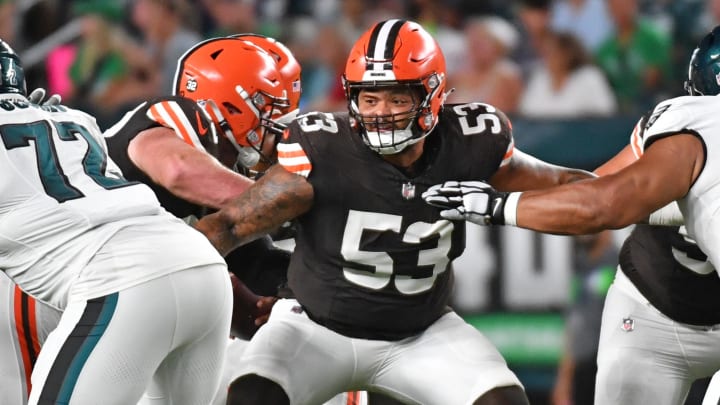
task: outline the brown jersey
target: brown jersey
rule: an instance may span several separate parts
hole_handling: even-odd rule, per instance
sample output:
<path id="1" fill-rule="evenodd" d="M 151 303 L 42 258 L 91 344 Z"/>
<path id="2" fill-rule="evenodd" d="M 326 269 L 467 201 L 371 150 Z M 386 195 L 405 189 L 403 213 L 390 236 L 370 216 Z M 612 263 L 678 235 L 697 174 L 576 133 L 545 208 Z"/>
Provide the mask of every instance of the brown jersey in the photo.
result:
<path id="1" fill-rule="evenodd" d="M 300 117 L 291 125 L 278 146 L 279 161 L 286 169 L 307 177 L 314 189 L 314 206 L 297 220 L 296 249 L 292 256 L 288 277 L 291 290 L 312 319 L 342 334 L 362 338 L 394 340 L 417 334 L 446 312 L 453 283 L 449 263 L 463 252 L 465 245 L 465 221 L 452 222 L 441 218 L 438 209 L 425 204 L 420 195 L 431 186 L 449 180 L 487 180 L 512 156 L 513 144 L 510 123 L 502 113 L 489 105 L 474 103 L 459 105 L 445 105 L 435 130 L 425 139 L 424 168 L 416 176 L 410 177 L 367 147 L 359 134 L 351 125 L 347 114 L 312 113 Z"/>

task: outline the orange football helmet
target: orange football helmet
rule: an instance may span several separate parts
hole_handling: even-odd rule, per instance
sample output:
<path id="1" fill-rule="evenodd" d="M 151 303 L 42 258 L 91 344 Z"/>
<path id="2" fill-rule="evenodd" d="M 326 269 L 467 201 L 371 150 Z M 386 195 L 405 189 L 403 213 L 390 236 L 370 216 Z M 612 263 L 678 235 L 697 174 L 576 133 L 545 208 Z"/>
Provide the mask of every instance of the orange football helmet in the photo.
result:
<path id="1" fill-rule="evenodd" d="M 179 59 L 174 81 L 174 94 L 194 100 L 206 111 L 221 135 L 226 136 L 238 151 L 238 163 L 246 167 L 254 166 L 262 156 L 260 152 L 266 131 L 281 132 L 284 126 L 276 122 L 278 118 L 288 113 L 290 104 L 285 94 L 285 84 L 276 62 L 271 55 L 251 43 L 234 38 L 225 37 L 209 39 L 200 43 L 189 50 Z"/>
<path id="2" fill-rule="evenodd" d="M 438 117 L 446 98 L 446 66 L 444 56 L 439 46 L 433 37 L 417 23 L 398 19 L 391 19 L 376 24 L 362 35 L 352 48 L 346 64 L 343 80 L 350 115 L 368 147 L 381 154 L 394 154 L 415 143 L 429 134 L 438 122 Z M 380 121 L 397 123 L 407 119 L 408 113 L 379 116 L 369 116 L 360 114 L 358 107 L 358 95 L 361 88 L 379 88 L 405 86 L 415 89 L 420 96 L 420 101 L 410 113 L 411 120 L 407 128 L 381 132 L 370 128 L 379 128 Z"/>
<path id="3" fill-rule="evenodd" d="M 280 72 L 283 76 L 286 87 L 287 95 L 290 105 L 289 110 L 292 112 L 299 110 L 299 104 L 302 90 L 301 85 L 301 66 L 292 53 L 284 44 L 273 38 L 253 33 L 231 35 L 231 37 L 241 39 L 252 43 L 264 50 L 274 57 L 279 66 Z"/>

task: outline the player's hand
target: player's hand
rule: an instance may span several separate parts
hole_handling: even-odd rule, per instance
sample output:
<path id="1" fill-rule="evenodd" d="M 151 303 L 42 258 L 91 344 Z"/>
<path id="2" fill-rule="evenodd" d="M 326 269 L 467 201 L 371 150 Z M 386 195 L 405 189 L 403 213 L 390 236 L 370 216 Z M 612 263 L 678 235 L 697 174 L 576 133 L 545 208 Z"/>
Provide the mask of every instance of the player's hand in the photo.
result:
<path id="1" fill-rule="evenodd" d="M 256 302 L 257 310 L 256 315 L 254 323 L 258 327 L 264 324 L 268 321 L 270 314 L 272 308 L 279 298 L 271 296 L 263 296 Z"/>
<path id="2" fill-rule="evenodd" d="M 60 104 L 62 100 L 60 94 L 54 94 L 50 96 L 45 100 L 46 92 L 45 88 L 35 88 L 28 96 L 28 100 L 33 104 L 45 106 L 55 106 Z"/>
<path id="3" fill-rule="evenodd" d="M 488 225 L 492 224 L 505 225 L 504 211 L 505 203 L 509 193 L 497 191 L 488 184 L 481 181 L 448 181 L 441 184 L 434 185 L 421 195 L 424 201 L 430 205 L 441 208 L 440 216 L 450 220 L 466 220 L 481 225 Z"/>

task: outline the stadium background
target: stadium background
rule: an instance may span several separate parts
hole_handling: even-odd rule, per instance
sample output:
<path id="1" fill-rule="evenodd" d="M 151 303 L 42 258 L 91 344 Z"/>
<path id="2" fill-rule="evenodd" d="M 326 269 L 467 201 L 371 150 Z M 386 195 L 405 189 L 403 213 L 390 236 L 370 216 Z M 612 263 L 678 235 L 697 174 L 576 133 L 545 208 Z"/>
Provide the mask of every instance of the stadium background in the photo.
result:
<path id="1" fill-rule="evenodd" d="M 161 66 L 170 53 L 152 31 L 176 17 L 181 30 L 193 33 L 196 40 L 227 33 L 256 32 L 276 37 L 290 46 L 303 66 L 303 111 L 345 109 L 338 77 L 351 41 L 373 22 L 387 17 L 404 17 L 418 20 L 439 38 L 447 54 L 449 71 L 459 72 L 473 38 L 463 31 L 465 24 L 476 17 L 498 17 L 514 28 L 510 40 L 504 25 L 491 27 L 502 45 L 512 46 L 502 58 L 518 65 L 521 81 L 526 83 L 538 58 L 528 60 L 520 51 L 532 42 L 519 13 L 528 9 L 552 13 L 559 0 L 502 0 L 370 0 L 113 0 L 0 0 L 0 36 L 14 46 L 25 62 L 29 90 L 39 86 L 62 94 L 66 102 L 95 114 L 102 127 L 106 128 L 139 99 L 166 92 L 173 78 Z M 569 306 L 574 273 L 572 257 L 574 246 L 570 237 L 549 236 L 512 228 L 494 229 L 470 226 L 466 253 L 454 264 L 458 277 L 455 299 L 457 309 L 496 344 L 528 389 L 533 404 L 546 403 L 562 348 L 565 310 Z M 652 24 L 668 44 L 664 77 L 630 104 L 621 104 L 610 114 L 572 114 L 551 118 L 526 116 L 516 106 L 509 108 L 517 147 L 549 162 L 592 170 L 625 146 L 637 117 L 661 98 L 683 94 L 682 85 L 686 62 L 697 39 L 720 19 L 713 14 L 714 1 L 695 0 L 673 1 L 638 1 L 637 19 Z M 78 48 L 111 55 L 115 68 L 104 69 L 106 57 L 88 57 L 91 73 L 83 77 Z M 98 34 L 87 33 L 87 16 L 99 17 L 110 38 L 109 44 L 95 43 Z M 105 104 L 115 94 L 97 94 L 109 89 L 137 86 L 146 90 Z M 166 8 L 157 20 L 139 24 L 138 13 L 148 16 L 148 6 Z M 151 61 L 150 68 L 136 65 L 143 56 Z M 614 238 L 619 244 L 628 230 L 615 232 Z M 456 86 L 451 75 L 448 87 Z M 73 78 L 72 66 L 79 70 Z M 118 87 L 115 79 L 123 78 Z"/>

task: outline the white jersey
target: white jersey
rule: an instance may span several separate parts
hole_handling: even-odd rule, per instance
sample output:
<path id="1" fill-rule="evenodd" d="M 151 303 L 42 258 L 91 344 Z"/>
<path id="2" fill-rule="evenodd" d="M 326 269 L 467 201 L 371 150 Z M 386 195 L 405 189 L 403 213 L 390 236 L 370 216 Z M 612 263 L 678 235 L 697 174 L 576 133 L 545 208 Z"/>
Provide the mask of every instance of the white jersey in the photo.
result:
<path id="1" fill-rule="evenodd" d="M 80 111 L 61 107 L 39 107 L 16 95 L 0 95 L 0 180 L 0 267 L 27 293 L 61 309 L 66 305 L 70 293 L 82 299 L 95 298 L 181 269 L 224 261 L 203 236 L 163 210 L 152 191 L 146 185 L 127 181 L 107 155 L 104 140 L 94 118 Z M 167 252 L 162 262 L 148 262 L 147 258 L 156 257 L 158 251 Z"/>
<path id="2" fill-rule="evenodd" d="M 642 151 L 658 139 L 682 133 L 695 134 L 703 143 L 706 153 L 702 170 L 686 196 L 677 202 L 684 216 L 688 233 L 693 236 L 698 245 L 709 257 L 717 269 L 720 262 L 720 96 L 684 96 L 664 101 L 657 105 L 647 122 L 642 137 Z"/>

